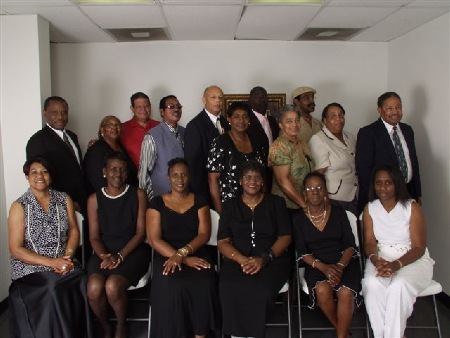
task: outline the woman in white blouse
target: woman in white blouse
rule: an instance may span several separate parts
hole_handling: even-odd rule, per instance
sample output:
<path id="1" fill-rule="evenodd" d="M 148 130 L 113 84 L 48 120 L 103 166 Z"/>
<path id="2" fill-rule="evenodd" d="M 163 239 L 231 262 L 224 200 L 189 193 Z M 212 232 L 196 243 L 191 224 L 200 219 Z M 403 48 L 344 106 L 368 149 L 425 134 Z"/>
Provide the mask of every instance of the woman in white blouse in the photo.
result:
<path id="1" fill-rule="evenodd" d="M 322 120 L 324 125 L 321 131 L 312 136 L 309 143 L 312 155 L 316 162 L 316 171 L 325 175 L 331 203 L 342 207 L 358 215 L 356 203 L 357 179 L 355 168 L 355 146 L 356 142 L 353 135 L 343 130 L 345 125 L 345 109 L 338 103 L 330 103 L 324 109 L 322 113 Z"/>

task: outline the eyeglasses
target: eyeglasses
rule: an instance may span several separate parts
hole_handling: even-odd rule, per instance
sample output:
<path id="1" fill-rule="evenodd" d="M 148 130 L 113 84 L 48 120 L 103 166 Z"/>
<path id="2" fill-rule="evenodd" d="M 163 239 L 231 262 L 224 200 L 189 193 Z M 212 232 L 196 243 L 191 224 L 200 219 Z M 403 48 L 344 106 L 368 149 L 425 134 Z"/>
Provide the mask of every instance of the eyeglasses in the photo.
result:
<path id="1" fill-rule="evenodd" d="M 311 192 L 316 191 L 316 190 L 320 192 L 321 191 L 325 188 L 324 187 L 319 185 L 319 186 L 304 187 L 306 188 L 304 189 L 308 192 Z"/>
<path id="2" fill-rule="evenodd" d="M 244 174 L 243 179 L 245 182 L 249 182 L 253 180 L 258 183 L 262 182 L 263 180 L 264 179 L 260 176 L 246 175 L 245 176 Z"/>
<path id="3" fill-rule="evenodd" d="M 105 128 L 110 128 L 108 129 L 117 128 L 121 128 L 121 125 L 116 123 L 109 123 L 105 125 Z"/>
<path id="4" fill-rule="evenodd" d="M 184 107 L 181 105 L 168 105 L 164 107 L 167 109 L 173 110 L 178 109 L 180 110 Z"/>

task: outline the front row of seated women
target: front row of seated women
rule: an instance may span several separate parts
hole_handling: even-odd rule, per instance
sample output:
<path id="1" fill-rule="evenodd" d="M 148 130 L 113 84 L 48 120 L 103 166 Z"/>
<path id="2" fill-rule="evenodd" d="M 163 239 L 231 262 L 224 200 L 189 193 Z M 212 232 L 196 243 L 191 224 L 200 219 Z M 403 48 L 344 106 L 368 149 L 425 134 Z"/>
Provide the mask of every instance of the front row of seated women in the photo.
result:
<path id="1" fill-rule="evenodd" d="M 218 248 L 223 257 L 218 284 L 211 252 L 205 246 L 211 235 L 211 223 L 207 201 L 189 192 L 189 172 L 185 159 L 175 159 L 169 162 L 168 179 L 173 190 L 152 200 L 145 216 L 146 198 L 144 191 L 126 185 L 127 161 L 119 151 L 108 155 L 103 171 L 107 185 L 90 197 L 88 203 L 91 243 L 95 253 L 88 264 L 87 293 L 86 278 L 78 264 L 72 257 L 80 240 L 72 200 L 66 195 L 50 189 L 52 169 L 44 158 L 29 159 L 23 167 L 30 186 L 29 190 L 12 205 L 8 221 L 12 280 L 10 291 L 11 337 L 93 337 L 88 312 L 87 299 L 99 321 L 103 338 L 113 337 L 108 318 L 108 303 L 118 319 L 114 338 L 127 336 L 125 324 L 127 308 L 126 290 L 131 285 L 135 285 L 148 268 L 149 248 L 144 242 L 145 234 L 154 251 L 151 293 L 151 337 L 164 338 L 194 337 L 201 338 L 214 331 L 233 336 L 263 338 L 276 295 L 289 278 L 293 260 L 289 250 L 292 227 L 297 253 L 307 267 L 305 275 L 312 306 L 318 305 L 335 328 L 339 338 L 347 338 L 354 309 L 361 287 L 361 277 L 353 233 L 344 210 L 329 204 L 325 177 L 319 173 L 310 173 L 303 179 L 305 208 L 292 213 L 292 224 L 283 198 L 263 193 L 264 168 L 256 161 L 245 162 L 238 179 L 243 193 L 223 203 L 218 234 Z M 362 285 L 367 310 L 375 337 L 402 337 L 416 297 L 431 281 L 433 263 L 427 251 L 425 222 L 420 206 L 408 198 L 402 176 L 397 170 L 386 166 L 375 171 L 371 197 L 363 215 L 365 248 L 368 259 Z"/>

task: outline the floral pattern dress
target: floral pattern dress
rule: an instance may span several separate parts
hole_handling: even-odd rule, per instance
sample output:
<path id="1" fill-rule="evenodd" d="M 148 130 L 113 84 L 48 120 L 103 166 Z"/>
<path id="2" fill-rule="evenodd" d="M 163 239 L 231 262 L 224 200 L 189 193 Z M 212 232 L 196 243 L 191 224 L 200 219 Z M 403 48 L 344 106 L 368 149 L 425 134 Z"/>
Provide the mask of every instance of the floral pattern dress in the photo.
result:
<path id="1" fill-rule="evenodd" d="M 308 145 L 303 141 L 299 139 L 298 143 L 303 151 L 298 151 L 295 145 L 285 138 L 280 136 L 274 141 L 269 150 L 268 163 L 269 167 L 288 165 L 290 166 L 290 177 L 295 188 L 301 195 L 303 192 L 303 180 L 306 175 L 314 169 L 315 164 L 310 152 Z M 273 179 L 272 194 L 280 196 L 286 200 L 286 204 L 289 209 L 299 209 L 299 206 L 292 201 L 283 193 L 274 176 Z"/>
<path id="2" fill-rule="evenodd" d="M 255 160 L 259 162 L 265 167 L 264 159 L 264 150 L 262 146 L 257 144 L 256 140 L 251 140 L 253 151 L 250 153 L 243 153 L 239 152 L 230 136 L 226 133 L 217 137 L 212 143 L 209 153 L 206 167 L 209 172 L 213 172 L 220 173 L 219 184 L 221 195 L 221 201 L 224 202 L 236 196 L 240 196 L 241 192 L 241 187 L 239 183 L 239 170 L 241 165 L 245 162 L 251 160 Z"/>

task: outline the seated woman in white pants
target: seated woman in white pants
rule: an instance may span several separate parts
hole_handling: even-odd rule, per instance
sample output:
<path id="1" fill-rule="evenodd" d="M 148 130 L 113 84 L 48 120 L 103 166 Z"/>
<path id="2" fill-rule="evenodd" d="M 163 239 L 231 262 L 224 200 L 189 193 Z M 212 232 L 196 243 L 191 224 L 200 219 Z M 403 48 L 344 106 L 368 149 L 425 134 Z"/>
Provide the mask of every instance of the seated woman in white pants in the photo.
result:
<path id="1" fill-rule="evenodd" d="M 362 281 L 362 289 L 372 329 L 376 338 L 380 337 L 399 338 L 403 337 L 407 319 L 411 315 L 417 295 L 426 288 L 432 278 L 434 261 L 430 258 L 426 245 L 426 225 L 421 207 L 414 200 L 409 198 L 402 174 L 398 169 L 388 166 L 382 166 L 375 170 L 368 203 L 364 210 L 363 218 L 364 230 L 365 252 L 368 257 L 364 277 Z"/>

